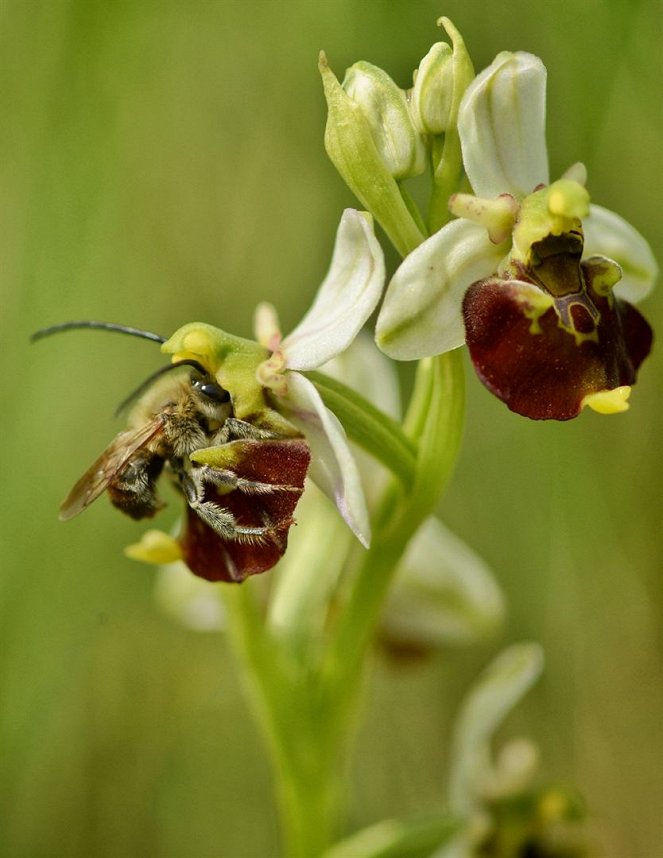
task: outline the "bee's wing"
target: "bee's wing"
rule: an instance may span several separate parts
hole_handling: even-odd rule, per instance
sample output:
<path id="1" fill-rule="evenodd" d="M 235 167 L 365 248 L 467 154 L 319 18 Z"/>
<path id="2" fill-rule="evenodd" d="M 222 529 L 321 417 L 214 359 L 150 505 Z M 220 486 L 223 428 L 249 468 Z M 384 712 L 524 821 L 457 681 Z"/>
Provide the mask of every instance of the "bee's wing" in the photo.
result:
<path id="1" fill-rule="evenodd" d="M 62 503 L 59 512 L 59 518 L 64 521 L 72 518 L 81 512 L 101 495 L 115 475 L 119 473 L 133 454 L 144 446 L 162 431 L 163 425 L 159 419 L 153 419 L 134 430 L 122 431 L 77 482 Z"/>

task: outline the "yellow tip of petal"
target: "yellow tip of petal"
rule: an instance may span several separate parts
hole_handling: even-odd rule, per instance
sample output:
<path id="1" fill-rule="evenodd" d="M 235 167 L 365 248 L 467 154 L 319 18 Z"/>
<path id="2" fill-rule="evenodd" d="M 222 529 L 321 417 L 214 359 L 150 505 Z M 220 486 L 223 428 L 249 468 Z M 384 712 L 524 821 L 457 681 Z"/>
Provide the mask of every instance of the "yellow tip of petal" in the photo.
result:
<path id="1" fill-rule="evenodd" d="M 131 559 L 155 565 L 162 565 L 174 562 L 182 559 L 182 552 L 179 544 L 174 538 L 159 530 L 148 530 L 142 536 L 140 542 L 127 546 L 124 550 L 124 555 Z"/>
<path id="2" fill-rule="evenodd" d="M 598 413 L 603 414 L 612 414 L 626 411 L 629 407 L 628 399 L 631 392 L 631 386 L 623 386 L 610 390 L 602 391 L 585 396 L 582 401 L 582 407 L 587 406 Z"/>

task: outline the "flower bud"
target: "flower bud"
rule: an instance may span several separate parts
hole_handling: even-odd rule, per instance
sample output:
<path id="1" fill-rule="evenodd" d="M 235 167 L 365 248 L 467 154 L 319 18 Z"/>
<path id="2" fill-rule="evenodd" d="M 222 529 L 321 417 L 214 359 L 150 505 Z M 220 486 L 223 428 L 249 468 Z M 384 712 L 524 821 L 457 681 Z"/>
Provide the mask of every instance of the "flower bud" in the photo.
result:
<path id="1" fill-rule="evenodd" d="M 452 49 L 447 43 L 439 42 L 433 45 L 420 64 L 414 75 L 414 85 L 411 97 L 411 107 L 413 120 L 422 133 L 440 134 L 446 131 L 452 104 L 453 82 Z"/>
<path id="2" fill-rule="evenodd" d="M 453 47 L 443 42 L 435 43 L 421 62 L 415 73 L 410 108 L 415 125 L 422 133 L 436 135 L 442 134 L 455 125 L 459 104 L 462 96 L 474 75 L 473 67 L 462 38 L 447 18 L 441 18 L 439 23 L 445 28 L 451 38 Z"/>
<path id="3" fill-rule="evenodd" d="M 366 99 L 356 102 L 341 85 L 329 66 L 325 55 L 321 52 L 319 64 L 328 111 L 325 133 L 325 147 L 332 162 L 350 189 L 380 224 L 400 254 L 404 257 L 424 240 L 424 235 L 403 197 L 399 186 L 383 156 L 385 147 L 379 148 L 379 139 L 384 142 L 385 136 L 399 136 L 390 130 L 390 135 L 378 135 L 378 142 L 374 136 L 374 130 L 364 109 Z M 413 153 L 416 145 L 416 133 L 409 117 L 410 128 L 400 120 L 401 132 L 403 124 Z M 390 107 L 389 113 L 402 117 L 402 107 L 396 108 L 392 89 L 392 97 L 384 96 Z M 374 105 L 367 113 L 374 118 L 377 112 Z M 399 93 L 398 88 L 390 81 L 392 87 Z"/>
<path id="4" fill-rule="evenodd" d="M 409 110 L 406 95 L 383 70 L 367 62 L 359 61 L 348 69 L 342 85 L 345 92 L 360 108 L 367 122 L 377 150 L 389 173 L 398 181 L 424 172 L 426 164 L 426 150 L 420 135 L 415 128 Z"/>

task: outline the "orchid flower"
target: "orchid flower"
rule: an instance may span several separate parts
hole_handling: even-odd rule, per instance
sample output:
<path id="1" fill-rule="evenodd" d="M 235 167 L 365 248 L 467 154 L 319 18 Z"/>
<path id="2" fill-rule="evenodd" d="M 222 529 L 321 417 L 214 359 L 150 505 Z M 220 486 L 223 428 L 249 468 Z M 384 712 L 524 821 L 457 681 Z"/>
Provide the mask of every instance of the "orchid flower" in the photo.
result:
<path id="1" fill-rule="evenodd" d="M 295 465 L 300 479 L 304 460 L 302 445 L 310 450 L 308 474 L 335 503 L 343 517 L 364 547 L 370 544 L 370 525 L 359 473 L 341 423 L 324 404 L 313 383 L 299 371 L 314 369 L 347 349 L 381 298 L 384 281 L 383 252 L 373 233 L 371 217 L 350 208 L 344 212 L 337 233 L 331 267 L 308 314 L 288 337 L 281 339 L 275 312 L 269 305 L 260 305 L 256 315 L 257 342 L 239 338 L 206 324 L 191 323 L 177 330 L 161 348 L 177 363 L 191 360 L 205 369 L 232 398 L 233 417 L 276 441 L 246 440 L 234 443 L 241 449 L 235 454 L 233 445 L 223 444 L 197 450 L 189 456 L 195 465 L 222 469 L 232 466 L 236 473 L 255 481 L 258 477 L 249 475 L 253 461 L 263 449 L 275 447 L 276 459 L 269 469 L 286 472 Z M 237 580 L 216 559 L 221 551 L 242 556 L 231 560 L 244 576 L 271 568 L 285 551 L 285 538 L 298 497 L 297 492 L 277 493 L 275 501 L 289 504 L 276 512 L 283 522 L 282 537 L 269 554 L 261 543 L 239 542 L 222 544 L 196 514 L 187 509 L 187 523 L 179 540 L 158 531 L 148 531 L 141 542 L 126 549 L 130 558 L 160 564 L 184 559 L 192 570 L 208 580 Z M 237 512 L 242 516 L 260 517 L 261 508 L 274 495 L 253 493 Z M 240 493 L 232 492 L 214 501 L 227 507 L 233 500 L 244 501 Z M 296 450 L 292 447 L 299 432 L 303 437 Z M 294 486 L 294 478 L 281 480 Z M 227 460 L 231 454 L 236 458 L 231 464 Z"/>
<path id="2" fill-rule="evenodd" d="M 648 324 L 628 302 L 646 297 L 657 276 L 657 264 L 644 238 L 617 214 L 588 203 L 583 165 L 574 165 L 562 179 L 550 185 L 545 138 L 545 66 L 533 54 L 504 52 L 468 86 L 459 109 L 458 126 L 465 169 L 475 195 L 452 195 L 449 208 L 457 216 L 408 255 L 390 282 L 378 320 L 376 333 L 378 345 L 393 358 L 409 360 L 442 353 L 467 343 L 477 373 L 486 386 L 516 412 L 535 418 L 569 419 L 586 405 L 605 413 L 623 410 L 638 367 L 650 350 L 652 335 Z"/>

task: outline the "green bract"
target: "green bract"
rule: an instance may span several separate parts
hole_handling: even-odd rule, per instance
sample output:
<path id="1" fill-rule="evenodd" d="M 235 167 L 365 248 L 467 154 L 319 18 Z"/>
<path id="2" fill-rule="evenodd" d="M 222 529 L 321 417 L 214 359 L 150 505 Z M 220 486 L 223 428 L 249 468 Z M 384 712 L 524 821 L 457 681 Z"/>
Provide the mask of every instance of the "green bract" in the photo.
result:
<path id="1" fill-rule="evenodd" d="M 322 52 L 319 65 L 328 107 L 328 116 L 325 134 L 325 147 L 330 158 L 346 183 L 356 196 L 381 225 L 399 252 L 404 255 L 421 243 L 424 238 L 422 231 L 406 205 L 396 180 L 387 166 L 376 144 L 371 126 L 362 106 L 345 91 L 328 65 L 326 57 Z"/>

